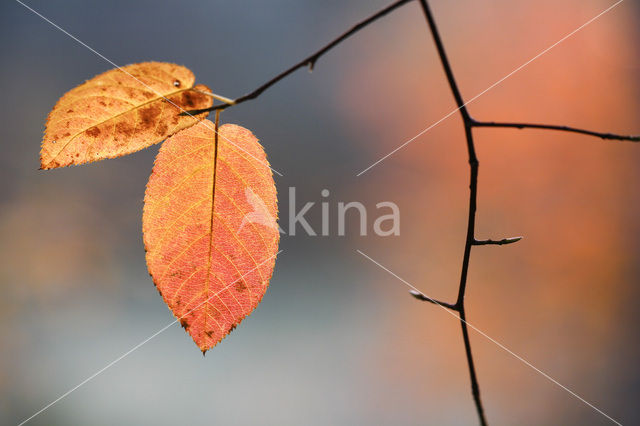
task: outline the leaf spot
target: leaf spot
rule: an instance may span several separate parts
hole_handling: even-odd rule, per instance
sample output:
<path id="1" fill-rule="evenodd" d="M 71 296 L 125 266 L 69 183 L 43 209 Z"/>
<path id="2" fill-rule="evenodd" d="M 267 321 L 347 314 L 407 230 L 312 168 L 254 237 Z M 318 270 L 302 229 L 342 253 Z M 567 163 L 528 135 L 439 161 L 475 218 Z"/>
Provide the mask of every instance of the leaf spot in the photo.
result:
<path id="1" fill-rule="evenodd" d="M 161 135 L 163 135 L 167 133 L 168 127 L 166 123 L 162 122 L 163 123 L 160 123 L 157 130 L 156 129 L 156 134 Z"/>
<path id="2" fill-rule="evenodd" d="M 140 110 L 140 115 L 142 122 L 142 128 L 150 128 L 156 125 L 156 120 L 161 112 L 159 107 L 154 105 L 150 107 Z"/>
<path id="3" fill-rule="evenodd" d="M 124 122 L 121 122 L 117 123 L 115 127 L 116 133 L 121 134 L 127 137 L 131 136 L 133 132 L 133 127 L 127 122 L 122 121 Z"/>
<path id="4" fill-rule="evenodd" d="M 97 137 L 101 132 L 99 128 L 97 127 L 92 127 L 86 131 L 87 135 L 91 136 L 92 137 Z"/>

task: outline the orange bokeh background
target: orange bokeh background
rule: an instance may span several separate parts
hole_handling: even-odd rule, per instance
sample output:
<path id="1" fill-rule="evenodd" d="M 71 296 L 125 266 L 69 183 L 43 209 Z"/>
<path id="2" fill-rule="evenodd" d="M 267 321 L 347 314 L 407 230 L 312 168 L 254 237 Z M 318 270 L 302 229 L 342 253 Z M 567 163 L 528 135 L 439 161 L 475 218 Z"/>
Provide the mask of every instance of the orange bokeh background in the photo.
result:
<path id="1" fill-rule="evenodd" d="M 582 389 L 583 396 L 598 406 L 597 396 L 612 383 L 607 370 L 615 367 L 622 355 L 619 349 L 638 333 L 625 325 L 630 304 L 637 293 L 638 147 L 630 143 L 606 142 L 584 136 L 537 130 L 478 129 L 474 131 L 480 163 L 477 238 L 499 238 L 522 235 L 525 239 L 513 246 L 475 248 L 472 253 L 468 292 L 469 322 L 565 385 Z M 468 105 L 472 116 L 481 120 L 558 124 L 630 134 L 638 129 L 638 46 L 628 41 L 639 37 L 629 15 L 619 10 L 585 28 Z M 468 164 L 461 119 L 456 113 L 359 177 L 357 185 L 382 196 L 400 198 L 403 208 L 403 238 L 390 244 L 386 239 L 366 252 L 428 295 L 451 302 L 455 301 L 466 226 Z M 395 31 L 371 36 L 368 49 L 344 80 L 343 112 L 369 135 L 361 148 L 369 153 L 365 168 L 452 111 L 456 107 L 420 14 L 412 9 L 395 18 Z M 492 6 L 468 1 L 433 5 L 465 101 L 470 99 L 603 10 L 604 2 L 538 2 L 535 8 L 520 2 L 491 2 Z M 418 400 L 436 400 L 468 392 L 462 340 L 454 319 L 427 304 L 404 312 L 390 311 L 393 339 L 382 347 L 379 356 L 392 366 L 385 378 L 398 386 L 410 377 Z M 537 419 L 530 424 L 571 423 L 581 403 L 480 335 L 472 332 L 480 379 L 490 413 L 496 395 L 521 418 Z M 405 286 L 380 270 L 385 286 Z M 440 365 L 437 374 L 422 365 L 431 361 Z M 507 418 L 493 412 L 495 424 L 509 423 Z"/>

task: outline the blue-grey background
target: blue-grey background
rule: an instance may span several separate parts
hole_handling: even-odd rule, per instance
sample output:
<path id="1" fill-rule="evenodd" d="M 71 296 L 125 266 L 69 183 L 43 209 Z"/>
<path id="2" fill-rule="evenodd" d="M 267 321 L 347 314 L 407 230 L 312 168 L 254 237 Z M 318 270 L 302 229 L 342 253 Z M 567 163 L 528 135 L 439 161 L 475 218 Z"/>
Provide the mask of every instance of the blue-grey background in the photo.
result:
<path id="1" fill-rule="evenodd" d="M 453 116 L 359 178 L 357 173 L 455 108 L 418 6 L 408 5 L 363 31 L 321 59 L 313 72 L 299 71 L 253 101 L 226 111 L 221 120 L 247 126 L 260 138 L 275 169 L 283 228 L 287 227 L 288 187 L 296 187 L 298 204 L 315 200 L 309 222 L 319 231 L 321 189 L 331 190 L 332 237 L 284 236 L 270 288 L 257 310 L 205 358 L 179 326 L 171 327 L 32 420 L 33 425 L 189 424 L 193 425 L 476 424 L 458 322 L 443 310 L 411 299 L 404 284 L 355 252 L 358 248 L 428 294 L 451 301 L 455 296 L 465 231 L 468 169 L 459 117 Z M 0 90 L 2 94 L 0 183 L 0 424 L 17 424 L 172 321 L 146 270 L 140 226 L 144 189 L 158 146 L 123 158 L 48 172 L 37 171 L 39 146 L 46 116 L 60 95 L 112 66 L 13 0 L 0 4 Z M 481 163 L 478 233 L 480 237 L 526 236 L 517 246 L 477 248 L 472 257 L 468 299 L 468 321 L 624 424 L 640 423 L 640 378 L 637 316 L 640 146 L 556 133 L 479 129 L 478 147 Z M 30 1 L 26 3 L 119 65 L 151 60 L 181 63 L 218 94 L 235 98 L 257 86 L 387 3 L 383 1 Z M 640 132 L 638 2 L 628 0 L 470 105 L 477 118 L 547 122 L 625 133 Z M 517 2 L 456 0 L 431 2 L 465 97 L 469 99 L 612 4 L 603 0 Z M 485 408 L 491 424 L 610 424 L 607 419 L 476 333 L 471 334 Z M 379 201 L 393 201 L 401 208 L 401 237 L 359 237 L 353 216 L 345 238 L 334 235 L 337 201 L 360 201 L 368 207 L 370 231 Z"/>

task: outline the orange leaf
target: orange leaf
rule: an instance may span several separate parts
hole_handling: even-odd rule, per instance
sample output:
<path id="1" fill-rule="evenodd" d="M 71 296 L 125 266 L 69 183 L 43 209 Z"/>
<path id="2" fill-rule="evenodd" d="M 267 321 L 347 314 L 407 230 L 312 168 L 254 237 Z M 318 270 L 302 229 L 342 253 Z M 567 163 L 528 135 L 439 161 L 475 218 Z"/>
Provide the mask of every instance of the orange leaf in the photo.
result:
<path id="1" fill-rule="evenodd" d="M 41 150 L 41 169 L 49 169 L 117 157 L 137 151 L 159 142 L 181 130 L 190 127 L 206 117 L 207 112 L 194 117 L 180 115 L 183 111 L 211 107 L 214 99 L 192 89 L 211 91 L 204 85 L 193 86 L 195 78 L 192 72 L 186 68 L 175 64 L 156 62 L 145 62 L 107 71 L 89 80 L 66 93 L 58 102 L 49 115 Z"/>
<path id="2" fill-rule="evenodd" d="M 143 229 L 148 269 L 163 299 L 203 352 L 214 346 L 257 306 L 266 291 L 274 267 L 279 238 L 276 222 L 277 212 L 276 188 L 264 151 L 253 134 L 248 130 L 236 125 L 227 124 L 219 128 L 217 139 L 213 122 L 206 120 L 171 137 L 160 147 L 146 191 L 143 218 Z"/>

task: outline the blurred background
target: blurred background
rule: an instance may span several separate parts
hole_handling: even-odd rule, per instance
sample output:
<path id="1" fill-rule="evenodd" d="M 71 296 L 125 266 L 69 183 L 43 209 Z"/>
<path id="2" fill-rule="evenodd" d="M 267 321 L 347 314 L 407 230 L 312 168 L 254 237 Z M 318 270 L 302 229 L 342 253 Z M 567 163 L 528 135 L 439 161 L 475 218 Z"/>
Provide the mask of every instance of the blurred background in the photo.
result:
<path id="1" fill-rule="evenodd" d="M 363 251 L 430 296 L 453 302 L 457 289 L 467 216 L 468 166 L 460 118 L 454 115 L 360 177 L 356 174 L 455 108 L 419 5 L 410 4 L 382 19 L 319 60 L 313 73 L 301 70 L 254 100 L 223 113 L 222 120 L 248 126 L 263 142 L 273 167 L 285 175 L 275 179 L 280 196 L 281 226 L 287 229 L 288 187 L 296 187 L 297 203 L 317 202 L 308 217 L 313 228 L 320 229 L 320 201 L 330 202 L 332 237 L 284 236 L 270 289 L 257 310 L 205 358 L 179 325 L 170 328 L 31 421 L 33 425 L 188 424 L 192 425 L 477 424 L 458 321 L 438 307 L 411 299 L 404 284 L 355 252 Z M 125 158 L 47 172 L 38 171 L 39 147 L 46 117 L 60 95 L 112 66 L 19 4 L 7 0 L 0 5 L 2 122 L 0 185 L 0 424 L 17 424 L 173 320 L 146 271 L 141 232 L 142 199 L 158 145 Z M 520 243 L 504 247 L 478 247 L 472 254 L 467 301 L 468 321 L 623 424 L 640 424 L 640 342 L 638 335 L 640 256 L 640 146 L 570 134 L 530 130 L 477 129 L 480 162 L 478 238 L 525 237 Z M 321 1 L 75 1 L 30 0 L 26 3 L 119 65 L 152 60 L 184 64 L 217 93 L 234 98 L 256 87 L 389 2 L 385 0 Z M 553 123 L 627 134 L 640 132 L 639 3 L 626 1 L 468 106 L 477 119 Z M 614 0 L 517 1 L 438 0 L 431 3 L 464 97 L 471 98 L 612 4 Z M 474 331 L 471 336 L 486 414 L 492 425 L 605 425 L 611 422 Z M 393 200 L 401 209 L 401 234 L 396 237 L 361 236 L 354 216 L 343 238 L 336 235 L 337 202 L 360 201 L 369 209 L 369 231 L 377 214 L 375 203 Z"/>

